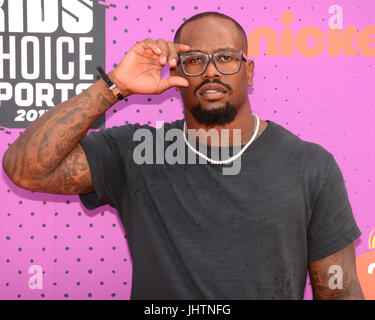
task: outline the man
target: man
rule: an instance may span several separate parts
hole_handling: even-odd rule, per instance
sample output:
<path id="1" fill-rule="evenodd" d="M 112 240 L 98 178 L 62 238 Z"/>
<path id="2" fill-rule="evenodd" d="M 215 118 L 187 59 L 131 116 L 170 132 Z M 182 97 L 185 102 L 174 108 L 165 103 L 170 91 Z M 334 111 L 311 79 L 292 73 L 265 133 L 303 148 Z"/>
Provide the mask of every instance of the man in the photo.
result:
<path id="1" fill-rule="evenodd" d="M 110 91 L 103 80 L 99 80 L 84 92 L 56 106 L 35 122 L 12 145 L 3 156 L 3 167 L 14 184 L 35 191 L 78 195 L 89 210 L 108 203 L 117 209 L 126 230 L 129 247 L 133 259 L 132 299 L 302 299 L 307 271 L 309 271 L 315 299 L 364 299 L 355 271 L 354 240 L 361 235 L 353 217 L 342 175 L 333 155 L 317 144 L 306 142 L 272 121 L 259 120 L 251 111 L 247 88 L 252 85 L 254 63 L 246 58 L 247 43 L 244 31 L 232 18 L 212 12 L 200 14 L 187 20 L 176 33 L 174 43 L 149 39 L 137 43 L 108 75 L 124 97 L 133 94 L 158 94 L 175 86 L 181 93 L 186 119 L 164 124 L 164 129 L 214 129 L 220 133 L 227 129 L 232 142 L 236 138 L 235 129 L 241 129 L 240 141 L 226 143 L 228 139 L 207 139 L 207 144 L 198 144 L 199 148 L 184 145 L 184 151 L 197 154 L 201 147 L 207 147 L 207 154 L 202 156 L 212 159 L 205 164 L 140 164 L 134 162 L 133 153 L 137 145 L 133 137 L 137 129 L 149 129 L 156 138 L 157 129 L 137 124 L 115 127 L 85 136 L 90 126 L 117 101 L 117 92 Z M 222 148 L 242 150 L 241 169 L 237 175 L 223 175 L 221 169 L 229 164 L 210 161 L 215 158 L 209 155 Z M 168 63 L 171 71 L 171 77 L 161 80 L 160 71 Z"/>

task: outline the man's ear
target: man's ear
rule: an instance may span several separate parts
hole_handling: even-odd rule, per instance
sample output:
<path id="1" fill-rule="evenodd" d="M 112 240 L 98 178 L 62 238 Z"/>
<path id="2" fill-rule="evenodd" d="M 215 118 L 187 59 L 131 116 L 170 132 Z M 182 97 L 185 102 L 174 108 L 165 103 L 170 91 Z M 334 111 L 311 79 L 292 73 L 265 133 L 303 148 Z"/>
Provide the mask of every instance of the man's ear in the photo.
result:
<path id="1" fill-rule="evenodd" d="M 177 67 L 170 67 L 170 74 L 173 76 L 177 76 L 178 74 L 178 72 Z"/>
<path id="2" fill-rule="evenodd" d="M 254 62 L 252 60 L 248 60 L 246 63 L 247 77 L 249 87 L 250 86 L 254 85 L 253 84 L 253 78 L 254 66 Z"/>

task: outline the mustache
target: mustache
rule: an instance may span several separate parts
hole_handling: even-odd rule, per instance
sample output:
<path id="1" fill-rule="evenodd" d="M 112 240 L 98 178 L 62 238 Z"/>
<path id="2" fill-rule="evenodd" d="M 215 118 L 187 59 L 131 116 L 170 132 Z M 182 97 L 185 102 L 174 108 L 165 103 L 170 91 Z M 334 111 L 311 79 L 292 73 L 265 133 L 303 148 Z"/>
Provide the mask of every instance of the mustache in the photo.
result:
<path id="1" fill-rule="evenodd" d="M 216 83 L 225 87 L 231 94 L 233 91 L 230 85 L 222 82 L 218 79 L 214 79 L 211 81 L 207 79 L 201 83 L 201 84 L 196 87 L 194 91 L 194 96 L 198 90 L 204 85 L 210 83 Z"/>

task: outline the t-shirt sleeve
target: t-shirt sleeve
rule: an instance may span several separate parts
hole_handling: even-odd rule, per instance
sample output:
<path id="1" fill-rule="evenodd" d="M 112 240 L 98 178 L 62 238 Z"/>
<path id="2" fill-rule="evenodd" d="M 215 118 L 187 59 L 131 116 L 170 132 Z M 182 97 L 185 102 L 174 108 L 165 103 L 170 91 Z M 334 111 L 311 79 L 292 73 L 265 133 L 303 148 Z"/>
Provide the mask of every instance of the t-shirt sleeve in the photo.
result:
<path id="1" fill-rule="evenodd" d="M 86 155 L 89 165 L 95 191 L 88 193 L 79 195 L 80 200 L 87 209 L 92 210 L 98 207 L 108 204 L 117 209 L 120 202 L 121 196 L 124 192 L 126 187 L 126 178 L 125 162 L 130 152 L 133 129 L 134 125 L 125 125 L 123 126 L 103 129 L 98 132 L 93 132 L 82 139 L 80 143 Z"/>
<path id="2" fill-rule="evenodd" d="M 308 238 L 308 257 L 309 261 L 318 260 L 324 258 L 345 247 L 361 235 L 361 233 L 355 221 L 349 200 L 343 176 L 341 171 L 333 155 L 328 153 L 329 157 L 327 171 L 317 197 L 313 206 L 311 217 L 307 230 Z"/>

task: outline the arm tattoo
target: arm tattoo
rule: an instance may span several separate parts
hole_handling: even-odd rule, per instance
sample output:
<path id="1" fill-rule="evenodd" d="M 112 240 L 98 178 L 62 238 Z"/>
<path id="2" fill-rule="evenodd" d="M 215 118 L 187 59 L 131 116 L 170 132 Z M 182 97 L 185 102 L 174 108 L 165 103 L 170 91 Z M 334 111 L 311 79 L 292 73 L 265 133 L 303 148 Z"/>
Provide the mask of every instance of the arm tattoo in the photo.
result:
<path id="1" fill-rule="evenodd" d="M 364 299 L 362 291 L 357 277 L 355 263 L 355 250 L 354 243 L 352 243 L 344 248 L 325 258 L 315 261 L 309 262 L 309 273 L 312 286 L 314 299 L 320 299 L 325 300 L 329 299 L 344 300 Z M 338 267 L 342 272 L 335 273 L 331 271 Z M 340 284 L 340 286 L 332 286 L 332 283 Z"/>
<path id="2" fill-rule="evenodd" d="M 3 166 L 10 179 L 17 184 L 24 179 L 34 180 L 36 188 L 44 179 L 44 186 L 49 183 L 54 185 L 49 186 L 55 191 L 72 192 L 67 189 L 81 190 L 83 186 L 91 180 L 86 158 L 78 159 L 77 155 L 64 161 L 77 145 L 94 122 L 110 107 L 116 102 L 116 97 L 107 88 L 103 80 L 99 80 L 80 94 L 52 108 L 41 117 L 32 123 L 9 148 L 3 156 Z M 63 168 L 58 168 L 64 162 Z M 73 186 L 78 185 L 78 189 Z"/>
<path id="3" fill-rule="evenodd" d="M 34 179 L 34 184 L 32 188 L 37 191 L 46 191 L 50 193 L 65 194 L 72 194 L 87 193 L 94 190 L 93 188 L 91 174 L 87 160 L 83 157 L 85 157 L 83 150 L 81 148 L 75 150 L 65 158 L 61 165 L 59 166 L 47 176 L 38 177 Z"/>

